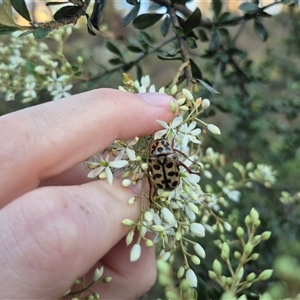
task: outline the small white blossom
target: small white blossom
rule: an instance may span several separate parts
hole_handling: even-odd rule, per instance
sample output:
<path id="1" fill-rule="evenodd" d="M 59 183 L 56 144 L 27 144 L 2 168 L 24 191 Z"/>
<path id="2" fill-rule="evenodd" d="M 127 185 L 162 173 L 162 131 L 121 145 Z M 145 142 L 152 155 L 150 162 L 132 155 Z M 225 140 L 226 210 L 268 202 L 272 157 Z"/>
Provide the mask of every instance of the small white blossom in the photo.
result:
<path id="1" fill-rule="evenodd" d="M 88 173 L 88 177 L 90 178 L 94 178 L 99 176 L 102 172 L 105 172 L 106 178 L 109 184 L 111 185 L 113 181 L 113 175 L 111 169 L 112 168 L 122 168 L 129 163 L 125 160 L 120 160 L 116 159 L 112 161 L 109 160 L 109 156 L 107 156 L 105 160 L 102 156 L 101 154 L 100 157 L 99 162 L 96 162 L 97 165 L 98 163 L 98 167 L 95 168 Z M 89 162 L 86 163 L 89 164 Z"/>
<path id="2" fill-rule="evenodd" d="M 181 128 L 180 126 L 179 134 L 178 134 L 181 139 L 181 143 L 183 144 L 183 147 L 187 146 L 189 141 L 190 141 L 193 143 L 198 144 L 202 143 L 197 139 L 197 136 L 199 136 L 201 132 L 201 130 L 202 129 L 198 128 L 195 129 L 197 123 L 195 122 L 197 121 L 192 121 L 188 126 L 187 123 L 182 124 Z"/>
<path id="3" fill-rule="evenodd" d="M 171 140 L 172 139 L 176 136 L 177 128 L 182 123 L 183 119 L 183 117 L 181 116 L 179 116 L 175 118 L 174 119 L 169 125 L 165 122 L 160 120 L 156 120 L 157 124 L 158 123 L 165 128 L 165 129 L 157 131 L 154 135 L 154 139 L 158 139 L 165 135 L 167 138 Z"/>
<path id="4" fill-rule="evenodd" d="M 74 86 L 71 84 L 70 84 L 64 87 L 62 85 L 57 88 L 56 90 L 52 90 L 51 93 L 52 96 L 54 96 L 53 100 L 57 100 L 62 98 L 70 96 L 71 94 L 67 92 Z"/>

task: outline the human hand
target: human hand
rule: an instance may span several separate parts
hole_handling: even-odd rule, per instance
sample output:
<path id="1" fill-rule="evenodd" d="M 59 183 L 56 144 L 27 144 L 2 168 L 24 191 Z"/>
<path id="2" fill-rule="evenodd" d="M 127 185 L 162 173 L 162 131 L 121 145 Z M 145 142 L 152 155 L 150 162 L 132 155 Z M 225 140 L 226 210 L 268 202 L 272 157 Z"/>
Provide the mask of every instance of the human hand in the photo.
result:
<path id="1" fill-rule="evenodd" d="M 11 113 L 0 118 L 0 159 L 1 163 L 0 176 L 1 181 L 0 204 L 0 281 L 1 299 L 58 299 L 70 288 L 76 279 L 85 275 L 90 279 L 96 267 L 105 266 L 105 276 L 110 276 L 114 279 L 108 284 L 100 284 L 93 288 L 100 293 L 102 299 L 126 299 L 135 298 L 146 292 L 155 281 L 156 273 L 154 249 L 143 247 L 141 258 L 136 262 L 130 264 L 129 257 L 130 248 L 125 245 L 124 238 L 129 230 L 120 223 L 124 218 L 137 219 L 140 213 L 139 205 L 128 205 L 127 200 L 135 194 L 135 190 L 123 187 L 116 179 L 111 187 L 105 180 L 90 181 L 86 176 L 88 172 L 83 161 L 94 154 L 104 149 L 117 139 L 125 140 L 138 136 L 148 135 L 161 128 L 155 120 L 171 121 L 172 114 L 169 108 L 170 96 L 159 94 L 132 94 L 110 89 L 99 89 Z"/>

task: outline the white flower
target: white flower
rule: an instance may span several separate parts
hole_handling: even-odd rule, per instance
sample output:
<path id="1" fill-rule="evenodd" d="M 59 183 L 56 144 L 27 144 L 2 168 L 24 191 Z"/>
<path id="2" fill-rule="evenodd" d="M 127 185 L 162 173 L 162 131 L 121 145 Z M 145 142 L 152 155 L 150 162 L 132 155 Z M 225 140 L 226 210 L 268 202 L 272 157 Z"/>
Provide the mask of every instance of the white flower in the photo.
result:
<path id="1" fill-rule="evenodd" d="M 58 77 L 56 72 L 53 69 L 51 76 L 47 76 L 47 79 L 50 84 L 48 85 L 47 89 L 50 93 L 51 92 L 55 90 L 61 90 L 63 89 L 63 85 L 66 83 L 69 78 L 69 76 L 67 75 L 63 75 Z"/>
<path id="2" fill-rule="evenodd" d="M 201 143 L 197 138 L 196 136 L 200 135 L 201 131 L 201 129 L 199 128 L 194 129 L 196 126 L 196 121 L 192 121 L 188 126 L 185 122 L 180 128 L 178 136 L 182 139 L 181 143 L 183 144 L 182 148 L 183 147 L 187 146 L 189 141 L 193 142 L 194 143 L 199 144 Z"/>
<path id="3" fill-rule="evenodd" d="M 138 140 L 138 137 L 135 138 L 125 142 L 123 141 L 116 140 L 114 143 L 116 146 L 115 150 L 119 152 L 118 156 L 120 159 L 124 157 L 125 152 L 131 161 L 135 161 L 136 160 L 136 156 L 135 151 L 130 147 L 136 144 Z"/>
<path id="4" fill-rule="evenodd" d="M 57 100 L 62 98 L 70 96 L 71 94 L 67 92 L 74 86 L 71 84 L 68 85 L 64 87 L 62 85 L 58 86 L 59 87 L 55 90 L 52 90 L 51 93 L 52 96 L 54 96 L 53 100 Z"/>
<path id="5" fill-rule="evenodd" d="M 169 125 L 165 122 L 160 120 L 156 120 L 157 124 L 158 123 L 165 128 L 165 129 L 157 131 L 154 135 L 154 139 L 158 139 L 165 135 L 168 139 L 168 140 L 172 140 L 177 134 L 177 127 L 182 124 L 183 118 L 182 116 L 179 116 L 175 118 L 174 119 Z"/>
<path id="6" fill-rule="evenodd" d="M 112 161 L 109 160 L 109 156 L 106 157 L 106 159 L 104 159 L 101 154 L 100 157 L 99 162 L 93 162 L 92 164 L 89 162 L 86 163 L 92 165 L 99 165 L 88 173 L 87 177 L 92 178 L 98 177 L 103 172 L 105 172 L 106 178 L 109 184 L 111 185 L 113 181 L 113 175 L 111 169 L 112 168 L 117 168 L 115 169 L 121 168 L 128 164 L 129 163 L 125 160 L 119 160 L 116 158 Z"/>
<path id="7" fill-rule="evenodd" d="M 266 187 L 268 187 L 275 183 L 276 181 L 276 171 L 273 170 L 272 166 L 267 165 L 263 164 L 258 164 L 256 170 L 255 168 L 254 172 L 249 172 L 249 177 L 252 179 L 265 184 Z"/>
<path id="8" fill-rule="evenodd" d="M 237 190 L 230 190 L 229 188 L 225 187 L 221 189 L 223 190 L 222 191 L 228 196 L 228 198 L 236 202 L 238 202 L 240 200 L 241 192 Z"/>
<path id="9" fill-rule="evenodd" d="M 31 100 L 35 98 L 36 98 L 37 94 L 35 90 L 36 83 L 34 82 L 30 83 L 26 83 L 25 87 L 25 91 L 23 92 L 23 96 L 28 99 Z M 24 101 L 26 101 L 25 98 Z"/>

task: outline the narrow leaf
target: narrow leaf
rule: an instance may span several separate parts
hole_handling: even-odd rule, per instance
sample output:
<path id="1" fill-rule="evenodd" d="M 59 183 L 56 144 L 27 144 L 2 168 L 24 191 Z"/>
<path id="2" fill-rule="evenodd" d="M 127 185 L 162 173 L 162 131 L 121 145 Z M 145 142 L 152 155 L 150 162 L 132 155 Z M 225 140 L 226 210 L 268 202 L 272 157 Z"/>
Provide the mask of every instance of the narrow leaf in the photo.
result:
<path id="1" fill-rule="evenodd" d="M 81 7 L 77 6 L 69 5 L 70 6 L 66 6 L 62 7 L 58 10 L 56 12 L 53 16 L 54 20 L 58 21 L 62 19 L 71 17 L 72 16 L 76 13 L 77 13 L 80 8 Z"/>
<path id="2" fill-rule="evenodd" d="M 121 52 L 114 44 L 109 41 L 107 41 L 106 44 L 107 49 L 109 50 L 120 58 L 123 59 L 123 56 Z"/>
<path id="3" fill-rule="evenodd" d="M 138 36 L 139 40 L 140 40 L 146 44 L 150 46 L 152 46 L 153 42 L 153 40 L 151 36 L 147 33 L 143 31 L 140 31 Z"/>
<path id="4" fill-rule="evenodd" d="M 193 49 L 197 48 L 196 39 L 192 37 L 190 37 L 186 39 L 188 44 L 191 49 Z"/>
<path id="5" fill-rule="evenodd" d="M 128 47 L 127 45 L 127 49 L 132 52 L 135 53 L 140 53 L 144 51 L 139 47 L 133 45 L 129 45 Z"/>
<path id="6" fill-rule="evenodd" d="M 200 9 L 197 7 L 187 19 L 184 23 L 183 25 L 183 29 L 185 33 L 187 33 L 194 29 L 196 27 L 200 26 L 201 22 L 201 19 L 202 15 Z"/>
<path id="7" fill-rule="evenodd" d="M 198 66 L 196 64 L 192 59 L 190 59 L 190 63 L 192 72 L 193 78 L 200 80 L 202 77 L 202 73 Z"/>
<path id="8" fill-rule="evenodd" d="M 100 19 L 103 13 L 104 8 L 106 4 L 107 0 L 95 0 L 93 10 L 90 18 L 92 26 L 98 30 L 101 28 L 99 28 L 100 24 Z"/>
<path id="9" fill-rule="evenodd" d="M 243 11 L 247 13 L 254 13 L 259 11 L 261 9 L 257 6 L 258 5 L 251 2 L 245 2 L 241 4 L 238 8 Z"/>
<path id="10" fill-rule="evenodd" d="M 220 94 L 220 92 L 219 92 L 214 89 L 208 84 L 202 80 L 198 79 L 196 80 L 206 89 L 211 93 Z"/>
<path id="11" fill-rule="evenodd" d="M 258 19 L 254 19 L 254 28 L 255 32 L 259 38 L 263 41 L 266 41 L 268 37 L 268 34 L 264 26 Z"/>
<path id="12" fill-rule="evenodd" d="M 31 20 L 31 18 L 29 12 L 27 8 L 26 3 L 24 0 L 10 0 L 12 7 L 25 19 L 30 22 Z"/>
<path id="13" fill-rule="evenodd" d="M 218 17 L 222 9 L 222 1 L 220 0 L 213 0 L 212 6 L 215 16 Z"/>
<path id="14" fill-rule="evenodd" d="M 141 14 L 133 21 L 133 25 L 136 29 L 143 30 L 153 25 L 161 19 L 164 14 Z"/>
<path id="15" fill-rule="evenodd" d="M 122 20 L 122 24 L 124 27 L 131 23 L 137 16 L 139 12 L 140 8 L 140 3 L 137 3 L 137 5 L 135 5 L 132 9 Z"/>
<path id="16" fill-rule="evenodd" d="M 166 16 L 161 25 L 161 26 L 160 30 L 163 37 L 165 37 L 167 34 L 169 30 L 171 23 L 171 21 L 169 17 L 170 16 Z"/>

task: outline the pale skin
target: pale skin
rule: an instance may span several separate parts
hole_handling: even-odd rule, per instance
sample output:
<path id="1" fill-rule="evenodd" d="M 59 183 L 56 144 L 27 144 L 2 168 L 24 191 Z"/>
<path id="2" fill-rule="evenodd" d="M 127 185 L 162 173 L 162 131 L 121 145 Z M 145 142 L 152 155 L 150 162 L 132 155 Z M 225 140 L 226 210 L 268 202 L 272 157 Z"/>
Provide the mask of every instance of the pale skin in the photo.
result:
<path id="1" fill-rule="evenodd" d="M 105 266 L 105 275 L 114 278 L 109 284 L 100 284 L 92 289 L 100 294 L 102 299 L 134 299 L 142 295 L 155 283 L 156 275 L 154 249 L 143 246 L 141 258 L 132 264 L 129 260 L 130 248 L 126 246 L 124 239 L 129 229 L 120 223 L 125 218 L 137 220 L 140 212 L 140 205 L 128 205 L 128 199 L 138 193 L 138 189 L 124 188 L 116 178 L 112 187 L 104 180 L 92 181 L 86 177 L 87 171 L 84 162 L 87 158 L 104 149 L 117 139 L 125 140 L 140 136 L 149 135 L 162 128 L 155 120 L 171 121 L 173 116 L 168 104 L 173 100 L 170 96 L 159 94 L 143 94 L 137 95 L 110 89 L 99 89 L 22 110 L 0 117 L 0 181 L 0 299 L 59 299 L 72 285 L 77 278 L 87 275 L 89 281 L 95 267 Z"/>

